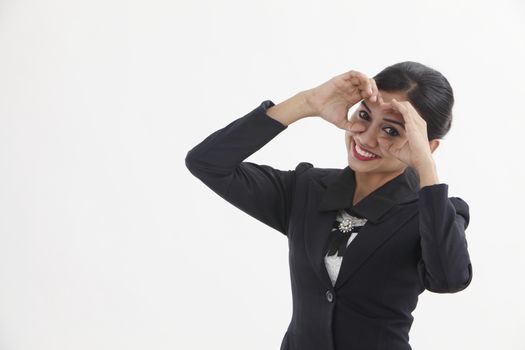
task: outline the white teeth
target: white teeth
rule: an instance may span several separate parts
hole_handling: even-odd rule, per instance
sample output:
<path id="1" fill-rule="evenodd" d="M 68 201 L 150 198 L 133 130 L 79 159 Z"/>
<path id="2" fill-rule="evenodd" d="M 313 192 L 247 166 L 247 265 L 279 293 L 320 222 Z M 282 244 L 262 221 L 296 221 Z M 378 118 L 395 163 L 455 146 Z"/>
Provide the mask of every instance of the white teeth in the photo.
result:
<path id="1" fill-rule="evenodd" d="M 357 143 L 355 144 L 356 151 L 361 155 L 370 158 L 376 157 L 376 155 L 372 154 L 361 149 Z"/>

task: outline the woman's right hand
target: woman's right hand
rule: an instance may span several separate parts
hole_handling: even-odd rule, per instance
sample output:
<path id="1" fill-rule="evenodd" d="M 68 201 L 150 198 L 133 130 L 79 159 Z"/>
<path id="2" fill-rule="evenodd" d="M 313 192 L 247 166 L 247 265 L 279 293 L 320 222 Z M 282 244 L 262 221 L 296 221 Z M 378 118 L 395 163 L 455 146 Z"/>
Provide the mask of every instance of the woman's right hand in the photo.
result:
<path id="1" fill-rule="evenodd" d="M 311 109 L 315 111 L 315 115 L 317 115 L 340 128 L 349 131 L 353 123 L 348 118 L 348 112 L 351 107 L 363 99 L 369 98 L 373 102 L 378 100 L 382 102 L 377 86 L 373 78 L 368 78 L 365 74 L 351 69 L 350 71 L 334 77 L 322 84 L 308 91 L 308 103 Z"/>

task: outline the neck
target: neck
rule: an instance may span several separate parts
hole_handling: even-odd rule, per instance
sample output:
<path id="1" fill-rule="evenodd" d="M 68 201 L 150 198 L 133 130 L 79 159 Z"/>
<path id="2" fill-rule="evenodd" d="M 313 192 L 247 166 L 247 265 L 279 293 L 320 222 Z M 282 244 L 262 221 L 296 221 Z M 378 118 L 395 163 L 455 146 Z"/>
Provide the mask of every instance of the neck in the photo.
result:
<path id="1" fill-rule="evenodd" d="M 404 169 L 396 172 L 387 173 L 379 172 L 368 173 L 370 172 L 355 172 L 356 187 L 354 193 L 353 201 L 353 205 L 354 205 L 369 194 L 389 181 L 403 173 Z"/>

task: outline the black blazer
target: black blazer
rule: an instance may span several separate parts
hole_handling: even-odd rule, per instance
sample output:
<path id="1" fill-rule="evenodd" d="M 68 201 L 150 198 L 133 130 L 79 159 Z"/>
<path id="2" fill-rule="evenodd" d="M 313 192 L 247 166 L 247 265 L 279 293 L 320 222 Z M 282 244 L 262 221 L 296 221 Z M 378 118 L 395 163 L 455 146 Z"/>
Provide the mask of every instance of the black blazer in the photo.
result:
<path id="1" fill-rule="evenodd" d="M 382 186 L 357 203 L 353 210 L 369 220 L 346 250 L 336 283 L 333 287 L 323 261 L 330 231 L 339 209 L 352 207 L 355 179 L 354 171 L 348 166 L 343 169 L 317 168 L 307 162 L 300 162 L 294 170 L 279 170 L 270 166 L 243 161 L 288 127 L 265 114 L 266 109 L 275 104 L 267 99 L 249 113 L 211 134 L 187 153 L 185 163 L 190 172 L 221 197 L 241 210 L 288 237 L 290 271 L 293 301 L 293 315 L 281 344 L 280 350 L 410 350 L 409 334 L 418 297 L 425 289 L 438 293 L 454 293 L 465 289 L 472 281 L 472 267 L 467 247 L 465 232 L 469 222 L 469 206 L 459 197 L 448 197 L 448 185 L 444 183 L 419 188 L 419 179 L 416 171 L 409 167 L 403 173 Z"/>

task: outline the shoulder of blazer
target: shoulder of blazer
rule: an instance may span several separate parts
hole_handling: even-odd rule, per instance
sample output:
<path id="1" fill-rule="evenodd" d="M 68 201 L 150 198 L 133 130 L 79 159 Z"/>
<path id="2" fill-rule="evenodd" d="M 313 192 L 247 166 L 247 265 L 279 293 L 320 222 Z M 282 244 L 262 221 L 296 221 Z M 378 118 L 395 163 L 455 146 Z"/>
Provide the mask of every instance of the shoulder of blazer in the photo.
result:
<path id="1" fill-rule="evenodd" d="M 308 162 L 300 162 L 295 169 L 297 177 L 302 179 L 308 182 L 312 180 L 317 184 L 323 187 L 326 187 L 344 170 L 339 168 L 317 168 L 312 164 Z"/>
<path id="2" fill-rule="evenodd" d="M 308 162 L 301 162 L 296 166 L 295 170 L 297 175 L 302 175 L 315 180 L 320 181 L 328 175 L 333 174 L 339 173 L 342 169 L 322 168 L 317 168 L 312 164 Z"/>
<path id="3" fill-rule="evenodd" d="M 301 162 L 296 166 L 295 170 L 297 174 L 301 174 L 302 173 L 308 169 L 313 168 L 313 164 L 312 164 L 308 162 Z"/>

